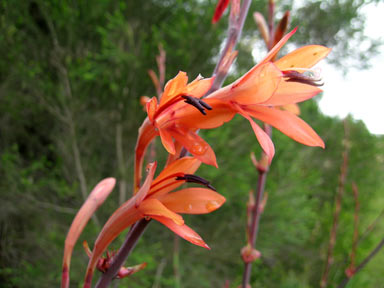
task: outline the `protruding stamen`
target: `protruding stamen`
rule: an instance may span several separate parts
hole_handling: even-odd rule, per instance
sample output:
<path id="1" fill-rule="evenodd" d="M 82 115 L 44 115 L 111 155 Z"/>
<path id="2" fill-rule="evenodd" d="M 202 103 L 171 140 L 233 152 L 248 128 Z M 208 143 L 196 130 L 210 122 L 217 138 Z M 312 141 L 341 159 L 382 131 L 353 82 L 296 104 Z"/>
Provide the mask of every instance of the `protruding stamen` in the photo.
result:
<path id="1" fill-rule="evenodd" d="M 287 71 L 282 71 L 283 73 L 283 77 L 288 78 L 286 81 L 291 82 L 297 82 L 314 86 L 322 86 L 325 84 L 320 82 L 322 80 L 319 78 L 317 78 L 313 75 L 307 75 L 303 73 L 298 72 L 294 70 L 285 70 Z"/>
<path id="2" fill-rule="evenodd" d="M 216 190 L 210 183 L 210 182 L 203 178 L 196 175 L 190 174 L 184 174 L 184 176 L 178 176 L 177 175 L 176 180 L 185 180 L 186 182 L 193 183 L 201 184 L 201 185 L 205 186 L 210 189 L 214 191 L 216 191 Z"/>
<path id="3" fill-rule="evenodd" d="M 206 115 L 205 109 L 212 110 L 212 107 L 202 100 L 188 95 L 182 95 L 181 97 L 185 99 L 187 99 L 183 102 L 190 104 L 195 107 L 204 115 Z"/>

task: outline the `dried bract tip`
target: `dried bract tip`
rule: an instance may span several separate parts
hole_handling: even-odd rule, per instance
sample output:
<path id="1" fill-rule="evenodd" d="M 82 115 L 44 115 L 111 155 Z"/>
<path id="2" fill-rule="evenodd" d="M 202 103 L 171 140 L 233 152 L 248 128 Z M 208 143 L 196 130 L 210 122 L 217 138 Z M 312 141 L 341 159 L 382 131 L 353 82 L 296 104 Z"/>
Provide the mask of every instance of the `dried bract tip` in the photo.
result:
<path id="1" fill-rule="evenodd" d="M 148 264 L 144 262 L 144 263 L 137 265 L 136 265 L 132 267 L 121 267 L 116 277 L 116 278 L 121 279 L 129 276 L 139 271 L 144 269 L 147 265 Z"/>
<path id="2" fill-rule="evenodd" d="M 208 188 L 214 191 L 216 191 L 216 190 L 210 183 L 210 182 L 203 178 L 199 176 L 191 174 L 184 174 L 184 176 L 178 176 L 177 175 L 176 180 L 183 180 L 189 183 L 195 183 L 200 184 L 207 187 Z"/>
<path id="3" fill-rule="evenodd" d="M 289 21 L 290 16 L 290 12 L 288 11 L 286 11 L 283 17 L 280 21 L 276 29 L 274 36 L 274 45 L 278 43 L 283 37 L 287 29 Z"/>

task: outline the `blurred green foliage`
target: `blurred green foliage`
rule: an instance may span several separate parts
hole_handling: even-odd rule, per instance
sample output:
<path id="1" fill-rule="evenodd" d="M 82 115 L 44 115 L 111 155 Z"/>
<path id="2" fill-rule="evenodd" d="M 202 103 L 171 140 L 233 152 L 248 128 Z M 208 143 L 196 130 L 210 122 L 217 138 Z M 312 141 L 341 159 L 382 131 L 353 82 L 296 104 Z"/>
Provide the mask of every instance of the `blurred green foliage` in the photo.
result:
<path id="1" fill-rule="evenodd" d="M 156 94 L 146 70 L 156 68 L 155 58 L 161 43 L 167 53 L 166 79 L 172 78 L 180 70 L 187 71 L 191 79 L 200 74 L 209 76 L 212 72 L 226 29 L 226 18 L 214 27 L 210 22 L 217 1 L 181 0 L 158 1 L 19 1 L 3 0 L 0 4 L 0 159 L 0 287 L 57 287 L 60 280 L 61 264 L 65 235 L 76 212 L 83 202 L 82 185 L 89 191 L 102 178 L 112 176 L 126 182 L 131 194 L 133 154 L 137 130 L 145 115 L 139 103 L 140 96 Z M 325 150 L 302 146 L 276 131 L 273 136 L 277 152 L 267 181 L 268 203 L 262 218 L 257 247 L 264 256 L 253 266 L 252 287 L 318 287 L 325 260 L 343 150 L 343 126 L 341 121 L 321 115 L 314 100 L 301 105 L 302 116 L 323 138 L 327 146 Z M 180 273 L 182 287 L 222 287 L 228 278 L 233 288 L 240 284 L 243 266 L 238 252 L 245 243 L 245 205 L 249 190 L 255 187 L 257 174 L 249 159 L 250 151 L 259 153 L 260 149 L 247 122 L 236 116 L 233 121 L 215 130 L 201 132 L 217 153 L 220 170 L 204 166 L 197 173 L 210 180 L 218 190 L 227 197 L 227 203 L 218 211 L 209 215 L 185 217 L 188 224 L 201 234 L 213 250 L 207 251 L 180 240 Z M 352 240 L 354 202 L 351 189 L 352 180 L 356 182 L 360 191 L 360 231 L 364 231 L 384 207 L 383 160 L 383 138 L 371 135 L 362 123 L 349 119 L 350 135 L 350 161 L 335 253 L 330 278 L 330 287 L 339 283 L 347 266 Z M 333 46 L 335 55 L 346 53 L 363 66 L 367 53 L 348 46 L 349 41 L 340 41 L 340 34 L 353 38 L 364 30 L 364 22 L 359 13 L 360 1 L 332 1 L 322 4 L 318 1 L 310 1 L 297 11 L 292 22 L 302 27 L 292 40 L 300 44 L 317 43 Z M 156 282 L 161 287 L 176 287 L 173 268 L 173 234 L 158 223 L 152 223 L 126 265 L 148 262 L 148 267 L 130 278 L 122 280 L 118 287 L 151 287 Z M 244 72 L 254 65 L 251 42 L 260 41 L 252 17 L 248 17 L 236 67 L 237 72 Z M 350 282 L 350 287 L 382 287 L 384 258 L 380 253 L 369 265 Z M 79 241 L 87 240 L 91 245 L 105 220 L 118 207 L 119 193 L 117 188 L 97 214 L 98 222 L 90 222 Z M 72 263 L 72 287 L 80 287 L 87 262 L 87 257 L 79 243 L 75 248 Z M 368 254 L 383 236 L 384 227 L 381 221 L 358 248 L 358 262 Z M 250 10 L 266 11 L 265 1 L 254 1 Z M 123 150 L 123 168 L 119 163 L 118 144 Z M 164 149 L 158 144 L 157 153 L 159 159 L 164 159 Z M 282 1 L 279 9 L 290 7 L 289 1 Z M 116 250 L 123 239 L 118 239 L 113 245 Z"/>

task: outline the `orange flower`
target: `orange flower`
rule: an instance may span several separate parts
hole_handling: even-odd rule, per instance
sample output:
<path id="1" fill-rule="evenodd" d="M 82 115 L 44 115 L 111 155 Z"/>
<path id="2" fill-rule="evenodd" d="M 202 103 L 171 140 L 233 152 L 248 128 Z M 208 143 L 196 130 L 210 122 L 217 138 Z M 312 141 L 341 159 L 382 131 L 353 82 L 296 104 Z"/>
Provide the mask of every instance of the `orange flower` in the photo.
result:
<path id="1" fill-rule="evenodd" d="M 139 130 L 139 135 L 136 146 L 135 159 L 135 192 L 139 188 L 144 155 L 147 148 L 150 143 L 156 136 L 160 136 L 163 145 L 170 154 L 176 154 L 176 149 L 172 137 L 179 142 L 193 155 L 202 162 L 212 165 L 217 166 L 215 155 L 210 146 L 199 136 L 194 132 L 198 129 L 191 130 L 186 127 L 175 126 L 170 123 L 163 125 L 169 119 L 173 119 L 174 109 L 174 105 L 180 102 L 188 106 L 185 102 L 194 101 L 199 105 L 200 112 L 206 114 L 205 109 L 212 109 L 209 107 L 205 107 L 200 104 L 199 100 L 210 88 L 213 82 L 214 78 L 210 78 L 204 79 L 199 75 L 195 80 L 188 84 L 188 78 L 185 72 L 180 71 L 176 77 L 167 83 L 159 104 L 156 97 L 151 98 L 146 104 L 148 116 L 142 125 Z"/>
<path id="2" fill-rule="evenodd" d="M 168 82 L 167 86 L 175 88 L 166 88 L 163 94 L 166 100 L 157 105 L 156 98 L 152 98 L 147 104 L 148 117 L 144 122 L 139 131 L 139 136 L 136 148 L 135 175 L 135 187 L 136 191 L 140 185 L 142 161 L 146 148 L 155 136 L 159 135 L 164 146 L 169 153 L 176 154 L 173 139 L 179 142 L 193 155 L 204 163 L 217 166 L 216 159 L 213 151 L 207 143 L 196 134 L 197 129 L 208 129 L 215 128 L 232 119 L 235 114 L 240 114 L 249 121 L 262 148 L 267 155 L 270 163 L 274 155 L 274 145 L 269 137 L 254 121 L 252 117 L 271 125 L 293 139 L 305 145 L 324 147 L 324 143 L 312 128 L 293 113 L 282 109 L 311 98 L 320 92 L 318 81 L 309 69 L 330 53 L 330 48 L 317 45 L 309 45 L 296 50 L 276 61 L 272 62 L 281 48 L 291 36 L 295 33 L 295 29 L 280 40 L 261 62 L 235 82 L 212 93 L 203 101 L 199 99 L 208 89 L 213 79 L 196 80 L 187 86 L 187 76 L 182 71 L 173 79 Z"/>
<path id="3" fill-rule="evenodd" d="M 217 209 L 225 202 L 225 198 L 216 192 L 209 182 L 192 174 L 197 170 L 201 163 L 199 160 L 191 157 L 184 157 L 173 162 L 162 171 L 154 181 L 153 179 L 156 168 L 156 163 L 149 164 L 148 175 L 140 190 L 129 200 L 122 205 L 113 213 L 104 226 L 95 243 L 93 251 L 89 263 L 84 287 L 90 287 L 94 270 L 102 254 L 113 240 L 125 229 L 141 219 L 146 218 L 153 218 L 166 226 L 181 237 L 194 244 L 202 247 L 209 248 L 199 235 L 185 224 L 183 218 L 177 213 L 194 214 L 204 214 L 209 213 Z M 187 188 L 171 193 L 170 192 L 187 182 L 200 183 L 208 188 Z"/>

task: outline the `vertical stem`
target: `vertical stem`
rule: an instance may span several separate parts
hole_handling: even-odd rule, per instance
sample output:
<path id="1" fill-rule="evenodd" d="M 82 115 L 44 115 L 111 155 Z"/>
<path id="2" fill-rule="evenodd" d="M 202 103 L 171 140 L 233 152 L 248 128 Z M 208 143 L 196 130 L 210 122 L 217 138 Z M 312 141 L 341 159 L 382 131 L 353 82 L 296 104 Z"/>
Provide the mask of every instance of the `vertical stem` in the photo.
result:
<path id="1" fill-rule="evenodd" d="M 358 228 L 359 216 L 359 209 L 358 190 L 357 185 L 354 183 L 353 182 L 352 188 L 353 188 L 355 204 L 354 219 L 354 225 L 353 242 L 351 251 L 350 262 L 350 266 L 353 270 L 355 266 L 355 262 L 357 246 L 359 234 Z"/>
<path id="2" fill-rule="evenodd" d="M 208 95 L 215 91 L 221 87 L 228 73 L 228 69 L 224 69 L 226 70 L 222 72 L 222 68 L 225 63 L 226 57 L 233 51 L 237 44 L 239 40 L 242 33 L 243 28 L 249 9 L 252 0 L 244 0 L 240 12 L 239 17 L 234 20 L 238 21 L 229 21 L 229 25 L 227 34 L 228 34 L 226 42 L 224 48 L 221 53 L 213 73 L 216 77 L 213 83 L 211 88 L 206 95 Z"/>
<path id="3" fill-rule="evenodd" d="M 255 204 L 252 210 L 252 215 L 253 215 L 251 223 L 250 231 L 249 236 L 250 234 L 250 243 L 254 248 L 255 246 L 259 228 L 259 224 L 261 212 L 259 208 L 263 197 L 267 175 L 267 171 L 263 171 L 259 170 Z M 245 263 L 242 283 L 242 287 L 245 288 L 247 287 L 250 281 L 252 265 L 252 262 Z"/>
<path id="4" fill-rule="evenodd" d="M 102 274 L 98 282 L 95 287 L 98 288 L 104 288 L 108 287 L 113 278 L 116 276 L 120 268 L 136 245 L 139 239 L 142 235 L 150 221 L 151 220 L 142 219 L 135 224 L 134 224 L 128 234 L 124 242 L 118 252 L 114 257 L 108 271 Z"/>

